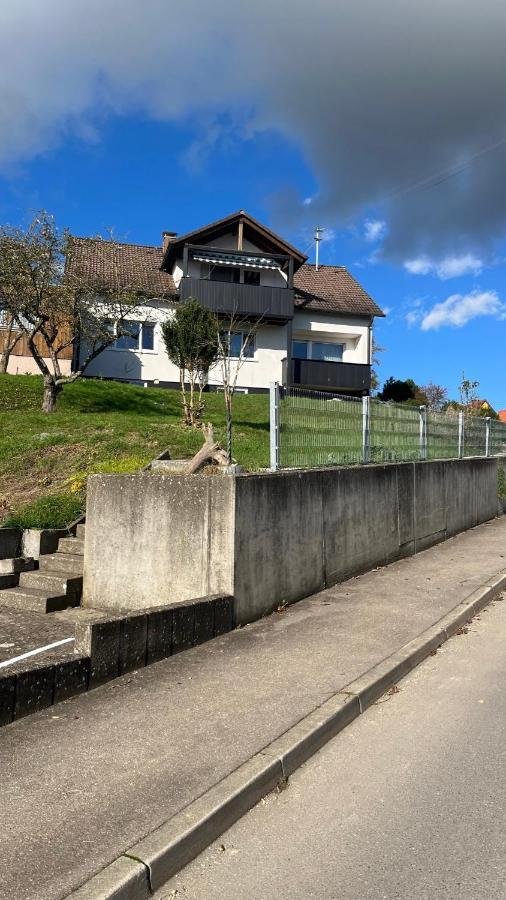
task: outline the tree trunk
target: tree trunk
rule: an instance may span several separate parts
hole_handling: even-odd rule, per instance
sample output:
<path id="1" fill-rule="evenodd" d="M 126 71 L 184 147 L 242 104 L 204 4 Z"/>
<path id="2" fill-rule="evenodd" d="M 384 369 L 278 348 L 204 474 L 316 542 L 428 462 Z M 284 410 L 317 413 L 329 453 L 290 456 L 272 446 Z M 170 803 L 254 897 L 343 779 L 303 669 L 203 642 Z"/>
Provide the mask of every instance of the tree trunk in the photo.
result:
<path id="1" fill-rule="evenodd" d="M 0 374 L 6 374 L 10 355 L 10 351 L 6 348 L 0 352 Z"/>
<path id="2" fill-rule="evenodd" d="M 61 386 L 59 386 L 50 378 L 44 377 L 44 394 L 43 398 L 42 409 L 44 412 L 51 413 L 56 410 L 57 397 L 61 390 Z"/>

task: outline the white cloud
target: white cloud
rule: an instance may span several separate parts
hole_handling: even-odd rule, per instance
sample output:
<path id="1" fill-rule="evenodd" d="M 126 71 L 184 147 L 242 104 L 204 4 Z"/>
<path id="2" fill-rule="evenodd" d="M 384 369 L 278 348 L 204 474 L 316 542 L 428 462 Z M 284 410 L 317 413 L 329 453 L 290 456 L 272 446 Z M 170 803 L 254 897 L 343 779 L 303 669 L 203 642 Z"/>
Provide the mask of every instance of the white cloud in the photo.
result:
<path id="1" fill-rule="evenodd" d="M 433 265 L 428 257 L 423 256 L 404 261 L 404 267 L 409 273 L 417 275 L 426 275 L 431 273 L 433 269 Z"/>
<path id="2" fill-rule="evenodd" d="M 372 219 L 367 219 L 364 224 L 364 237 L 367 242 L 372 243 L 379 241 L 385 236 L 387 229 L 386 223 L 384 220 Z"/>
<path id="3" fill-rule="evenodd" d="M 412 327 L 420 322 L 421 314 L 419 311 L 412 310 L 405 315 L 405 319 L 409 327 Z"/>
<path id="4" fill-rule="evenodd" d="M 442 280 L 447 280 L 456 277 L 460 277 L 466 275 L 476 275 L 480 274 L 483 268 L 483 261 L 472 253 L 468 253 L 459 256 L 455 255 L 445 257 L 440 260 L 434 260 L 427 256 L 421 256 L 406 260 L 403 267 L 412 274 L 419 275 L 433 275 Z"/>
<path id="5" fill-rule="evenodd" d="M 443 326 L 462 327 L 472 320 L 482 316 L 491 316 L 501 319 L 506 318 L 506 307 L 495 290 L 485 291 L 474 290 L 467 294 L 453 294 L 444 301 L 434 305 L 432 309 L 424 314 L 421 320 L 421 327 L 422 331 L 437 330 Z"/>

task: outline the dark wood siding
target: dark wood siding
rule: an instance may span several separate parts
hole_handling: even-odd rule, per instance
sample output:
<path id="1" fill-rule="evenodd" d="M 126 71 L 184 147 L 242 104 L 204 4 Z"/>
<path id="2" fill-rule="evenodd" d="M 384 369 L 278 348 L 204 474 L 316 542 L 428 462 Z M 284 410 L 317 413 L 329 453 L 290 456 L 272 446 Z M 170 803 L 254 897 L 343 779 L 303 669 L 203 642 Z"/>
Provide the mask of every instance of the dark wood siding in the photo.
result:
<path id="1" fill-rule="evenodd" d="M 366 364 L 335 362 L 327 362 L 315 360 L 292 359 L 283 361 L 283 378 L 285 385 L 318 390 L 327 390 L 336 392 L 347 391 L 364 394 L 369 393 L 371 384 L 371 366 Z"/>
<path id="2" fill-rule="evenodd" d="M 292 289 L 280 287 L 257 286 L 244 284 L 235 284 L 203 280 L 191 277 L 182 277 L 179 288 L 181 302 L 191 298 L 198 299 L 202 305 L 214 312 L 225 315 L 233 314 L 240 317 L 251 318 L 261 318 L 267 321 L 285 322 L 293 318 L 294 312 L 294 295 Z"/>

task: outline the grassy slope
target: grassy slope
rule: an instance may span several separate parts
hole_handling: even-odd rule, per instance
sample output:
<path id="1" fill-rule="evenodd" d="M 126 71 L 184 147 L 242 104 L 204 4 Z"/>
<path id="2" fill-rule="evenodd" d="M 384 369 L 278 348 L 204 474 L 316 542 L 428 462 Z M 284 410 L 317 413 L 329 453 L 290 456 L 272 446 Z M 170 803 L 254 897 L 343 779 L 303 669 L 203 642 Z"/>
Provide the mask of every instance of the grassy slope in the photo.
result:
<path id="1" fill-rule="evenodd" d="M 41 412 L 42 382 L 37 376 L 0 376 L 0 525 L 20 523 L 26 527 L 46 527 L 63 525 L 76 518 L 83 506 L 86 480 L 89 474 L 99 472 L 130 472 L 138 469 L 168 447 L 173 458 L 190 457 L 202 443 L 200 433 L 181 425 L 179 397 L 175 390 L 145 389 L 113 382 L 83 381 L 67 386 L 60 397 L 57 413 L 48 415 Z M 268 465 L 268 398 L 264 395 L 238 395 L 234 401 L 234 457 L 245 467 L 254 470 Z M 224 439 L 224 403 L 222 394 L 213 393 L 206 396 L 206 420 L 212 421 L 218 439 Z"/>

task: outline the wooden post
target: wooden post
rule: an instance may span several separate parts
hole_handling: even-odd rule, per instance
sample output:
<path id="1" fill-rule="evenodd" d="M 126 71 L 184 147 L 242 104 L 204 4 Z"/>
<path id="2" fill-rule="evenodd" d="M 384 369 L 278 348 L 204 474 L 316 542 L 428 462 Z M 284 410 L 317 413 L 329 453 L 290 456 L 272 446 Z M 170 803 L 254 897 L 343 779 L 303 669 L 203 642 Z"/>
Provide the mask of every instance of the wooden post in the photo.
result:
<path id="1" fill-rule="evenodd" d="M 243 249 L 243 223 L 242 219 L 240 219 L 238 225 L 238 232 L 237 249 L 240 251 L 244 250 Z"/>

